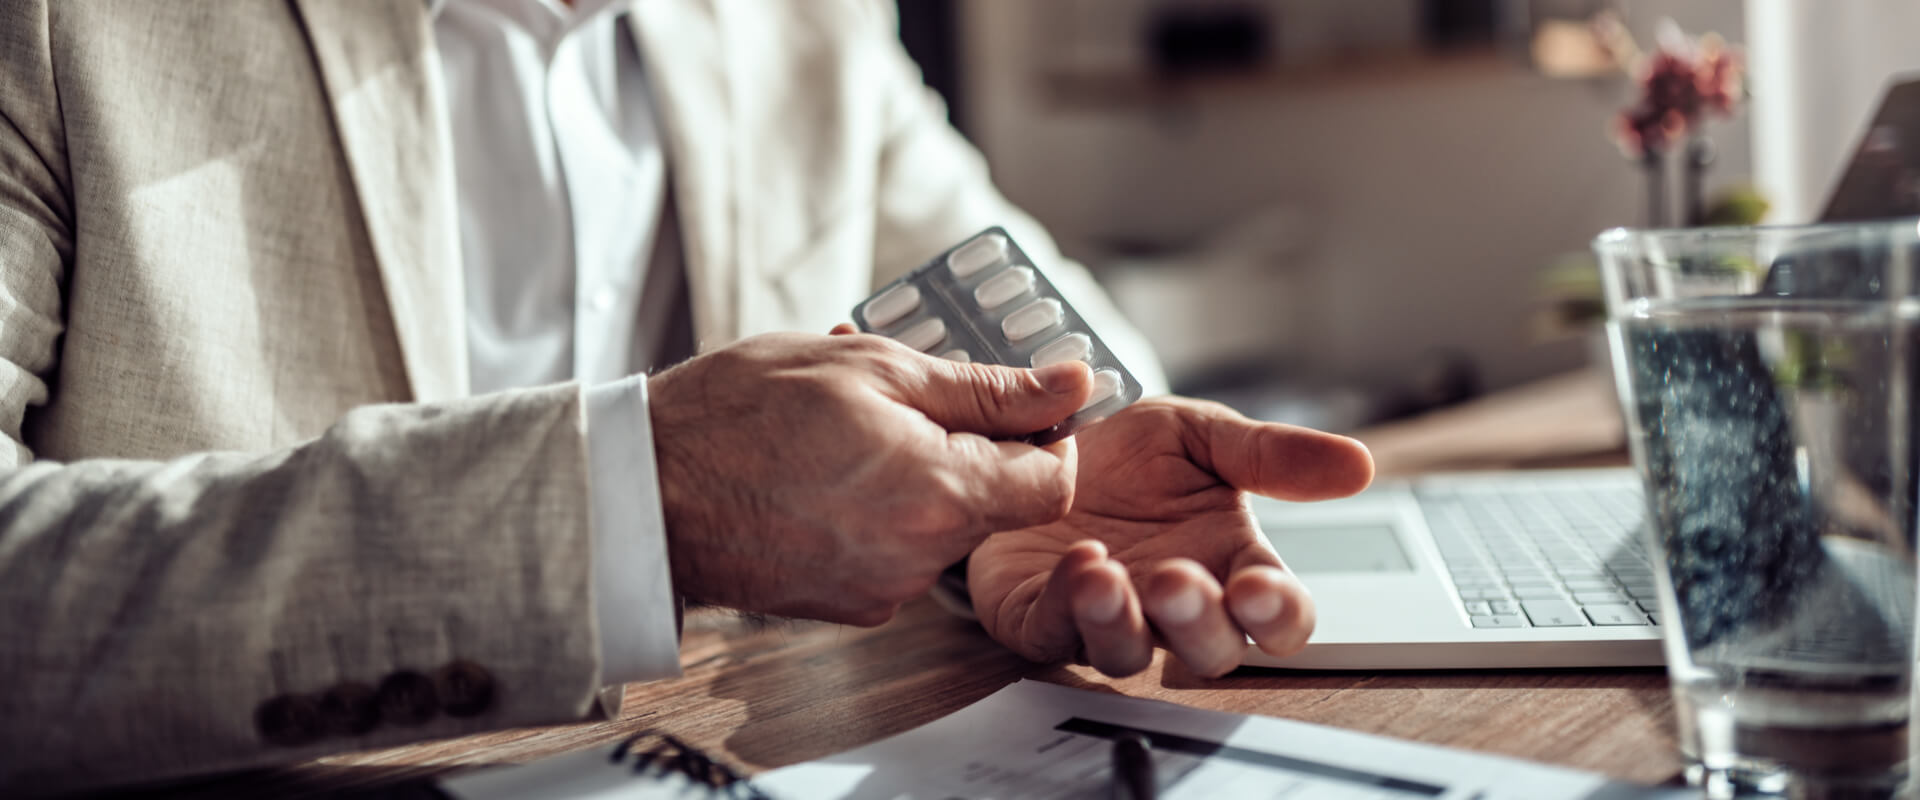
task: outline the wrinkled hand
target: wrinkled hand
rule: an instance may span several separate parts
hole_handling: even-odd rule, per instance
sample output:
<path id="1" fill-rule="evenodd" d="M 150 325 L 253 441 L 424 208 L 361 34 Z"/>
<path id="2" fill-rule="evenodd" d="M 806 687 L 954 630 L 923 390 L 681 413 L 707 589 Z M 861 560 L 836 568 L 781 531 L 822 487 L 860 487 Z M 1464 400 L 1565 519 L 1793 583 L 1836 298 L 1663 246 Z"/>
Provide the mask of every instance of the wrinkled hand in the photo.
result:
<path id="1" fill-rule="evenodd" d="M 1063 443 L 1046 448 L 995 440 L 1049 428 L 1076 411 L 1091 391 L 1091 375 L 1082 363 L 1030 370 L 939 360 L 878 336 L 781 334 L 755 337 L 700 357 L 648 379 L 649 404 L 674 588 L 688 599 L 751 611 L 859 624 L 877 624 L 889 618 L 900 603 L 924 592 L 944 568 L 962 558 L 991 532 L 1055 521 L 1067 511 L 1074 485 L 1071 446 Z"/>
<path id="2" fill-rule="evenodd" d="M 1073 508 L 1060 521 L 992 536 L 971 554 L 967 575 L 974 608 L 991 636 L 1036 662 L 1081 657 L 1104 673 L 1124 677 L 1147 667 L 1158 642 L 1200 675 L 1218 676 L 1240 665 L 1248 635 L 1266 652 L 1280 657 L 1299 651 L 1315 627 L 1312 598 L 1260 535 L 1243 490 L 1291 501 L 1327 499 L 1356 493 L 1372 480 L 1372 461 L 1364 447 L 1352 439 L 1290 426 L 1254 422 L 1218 404 L 1172 397 L 1144 400 L 1078 434 L 1079 472 Z"/>

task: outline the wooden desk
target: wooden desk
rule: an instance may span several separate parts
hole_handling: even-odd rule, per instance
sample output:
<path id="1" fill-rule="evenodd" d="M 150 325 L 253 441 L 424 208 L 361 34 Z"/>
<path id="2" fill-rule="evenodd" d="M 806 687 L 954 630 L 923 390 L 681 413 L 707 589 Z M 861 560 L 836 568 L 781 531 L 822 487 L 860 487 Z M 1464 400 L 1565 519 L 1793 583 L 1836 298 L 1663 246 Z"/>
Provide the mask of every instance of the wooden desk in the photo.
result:
<path id="1" fill-rule="evenodd" d="M 398 796 L 395 784 L 468 766 L 521 762 L 621 738 L 648 727 L 670 732 L 739 766 L 758 771 L 832 754 L 898 733 L 953 712 L 1023 677 L 1213 709 L 1270 715 L 1592 770 L 1623 779 L 1652 783 L 1674 780 L 1680 768 L 1672 731 L 1673 715 L 1664 672 L 1657 669 L 1354 673 L 1243 670 L 1223 679 L 1203 680 L 1161 657 L 1143 674 L 1115 681 L 1081 665 L 1032 665 L 1002 650 L 975 627 L 922 600 L 907 606 L 893 622 L 872 630 L 802 622 L 762 628 L 717 611 L 690 616 L 683 648 L 684 678 L 626 687 L 626 714 L 621 720 L 502 732 L 387 750 L 338 756 L 291 768 L 220 779 L 195 786 L 189 796 L 220 797 L 321 794 L 350 790 Z M 1620 460 L 1618 430 L 1600 380 L 1577 377 L 1543 384 L 1420 422 L 1395 425 L 1366 434 L 1387 474 L 1466 466 L 1503 466 L 1489 442 L 1515 433 L 1514 403 L 1547 411 L 1534 416 L 1574 446 L 1575 461 Z M 1531 446 L 1507 450 L 1528 464 L 1546 460 Z M 1442 452 L 1465 453 L 1468 463 L 1447 462 Z"/>
<path id="2" fill-rule="evenodd" d="M 1382 477 L 1452 470 L 1545 468 L 1626 465 L 1625 428 L 1611 379 L 1596 370 L 1583 370 L 1520 386 L 1468 403 L 1406 420 L 1384 424 L 1357 434 L 1371 449 Z"/>

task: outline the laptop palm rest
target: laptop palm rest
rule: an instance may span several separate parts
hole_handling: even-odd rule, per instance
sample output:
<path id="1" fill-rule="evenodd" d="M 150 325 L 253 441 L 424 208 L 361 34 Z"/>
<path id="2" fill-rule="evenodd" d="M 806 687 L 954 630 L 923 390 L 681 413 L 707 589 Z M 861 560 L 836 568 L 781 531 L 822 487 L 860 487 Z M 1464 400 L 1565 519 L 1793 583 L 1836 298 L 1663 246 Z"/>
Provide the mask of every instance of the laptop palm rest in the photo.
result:
<path id="1" fill-rule="evenodd" d="M 1656 666 L 1662 663 L 1658 627 L 1651 625 L 1597 625 L 1581 615 L 1566 627 L 1477 628 L 1448 571 L 1414 483 L 1386 482 L 1351 499 L 1297 505 L 1254 497 L 1254 510 L 1271 544 L 1315 596 L 1318 620 L 1314 634 L 1303 652 L 1280 660 L 1249 646 L 1248 665 L 1302 669 L 1452 669 L 1547 667 Z M 1543 476 L 1541 472 L 1493 473 L 1458 478 L 1468 486 L 1527 491 L 1544 480 L 1617 485 L 1632 476 L 1620 470 L 1582 470 Z M 1443 485 L 1457 479 L 1443 476 L 1436 480 Z"/>

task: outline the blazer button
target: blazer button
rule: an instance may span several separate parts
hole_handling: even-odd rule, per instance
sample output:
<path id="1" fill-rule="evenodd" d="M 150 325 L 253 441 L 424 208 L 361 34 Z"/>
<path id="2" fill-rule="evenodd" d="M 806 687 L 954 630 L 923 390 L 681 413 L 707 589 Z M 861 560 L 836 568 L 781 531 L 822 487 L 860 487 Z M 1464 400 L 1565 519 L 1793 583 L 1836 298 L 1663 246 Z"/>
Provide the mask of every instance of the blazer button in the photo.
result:
<path id="1" fill-rule="evenodd" d="M 377 726 L 380 719 L 380 710 L 378 698 L 374 688 L 362 682 L 343 682 L 327 690 L 319 698 L 319 711 L 326 731 L 336 736 L 357 736 L 365 734 Z"/>
<path id="2" fill-rule="evenodd" d="M 394 724 L 405 726 L 415 726 L 426 722 L 437 713 L 439 706 L 433 681 L 421 673 L 410 670 L 403 670 L 391 674 L 382 681 L 376 693 L 378 712 L 381 719 Z"/>
<path id="3" fill-rule="evenodd" d="M 471 717 L 481 714 L 491 708 L 495 692 L 495 682 L 489 671 L 474 662 L 466 660 L 456 660 L 435 671 L 434 678 L 437 694 L 446 713 L 454 717 Z"/>
<path id="4" fill-rule="evenodd" d="M 280 695 L 264 702 L 255 710 L 254 719 L 257 730 L 264 740 L 276 746 L 293 747 L 313 742 L 323 734 L 323 725 L 318 703 L 303 695 Z"/>

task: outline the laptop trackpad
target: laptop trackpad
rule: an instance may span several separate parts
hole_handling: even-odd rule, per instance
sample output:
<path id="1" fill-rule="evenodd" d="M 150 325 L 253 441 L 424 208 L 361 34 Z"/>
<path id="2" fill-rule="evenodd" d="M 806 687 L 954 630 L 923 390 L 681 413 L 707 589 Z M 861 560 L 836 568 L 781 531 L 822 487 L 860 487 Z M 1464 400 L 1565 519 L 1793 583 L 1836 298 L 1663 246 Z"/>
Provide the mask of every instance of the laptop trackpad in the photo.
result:
<path id="1" fill-rule="evenodd" d="M 1264 533 L 1290 570 L 1296 572 L 1315 597 L 1319 617 L 1313 642 L 1400 642 L 1429 640 L 1438 635 L 1456 639 L 1468 624 L 1437 570 L 1437 555 L 1429 552 L 1423 519 L 1411 493 L 1397 484 L 1379 487 L 1349 499 L 1307 504 L 1287 504 L 1256 497 L 1254 504 Z"/>
<path id="2" fill-rule="evenodd" d="M 1393 526 L 1384 522 L 1368 523 L 1295 524 L 1266 530 L 1266 535 L 1277 551 L 1283 555 L 1289 568 L 1301 574 L 1338 573 L 1378 573 L 1413 572 L 1413 566 Z"/>

